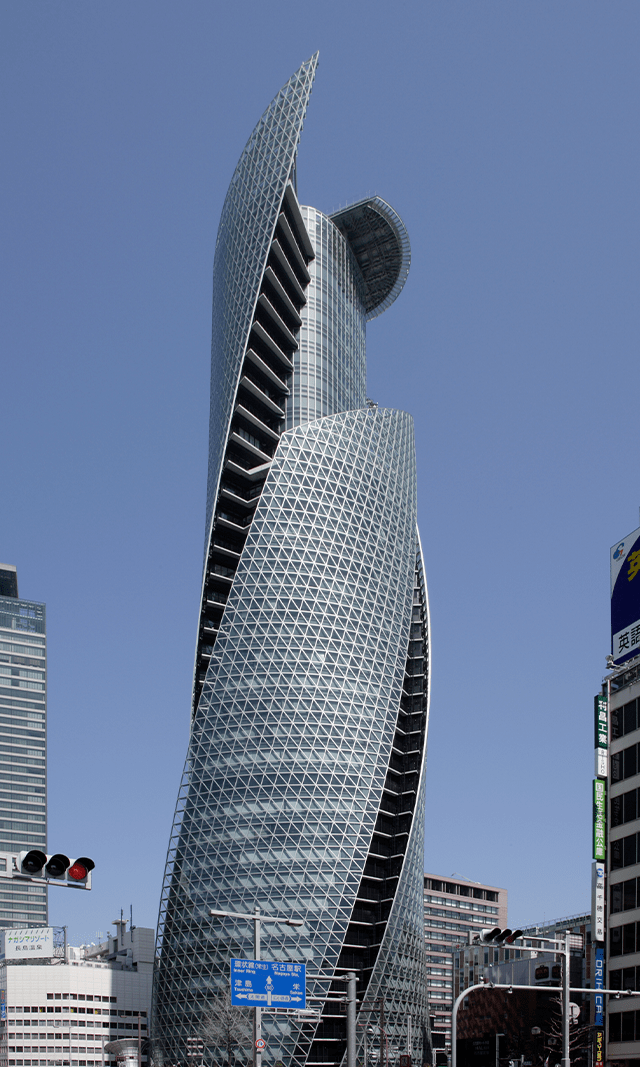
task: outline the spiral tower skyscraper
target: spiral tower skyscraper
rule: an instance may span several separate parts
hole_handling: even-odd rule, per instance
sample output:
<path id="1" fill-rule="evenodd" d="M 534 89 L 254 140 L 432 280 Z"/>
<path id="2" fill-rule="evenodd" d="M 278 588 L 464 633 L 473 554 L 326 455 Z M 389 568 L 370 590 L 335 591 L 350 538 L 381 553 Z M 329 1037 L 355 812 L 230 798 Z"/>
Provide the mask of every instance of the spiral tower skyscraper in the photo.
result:
<path id="1" fill-rule="evenodd" d="M 315 977 L 307 985 L 322 1018 L 310 1021 L 265 1014 L 266 1064 L 338 1065 L 345 1054 L 345 1019 L 332 999 L 334 975 L 357 970 L 361 1022 L 376 1021 L 383 1003 L 387 1041 L 423 1059 L 428 1041 L 423 920 L 424 771 L 428 714 L 429 625 L 427 592 L 416 522 L 416 477 L 412 418 L 402 412 L 380 409 L 366 398 L 365 323 L 385 310 L 401 291 L 410 266 L 409 240 L 401 219 L 385 201 L 373 196 L 329 216 L 298 203 L 295 168 L 298 143 L 317 65 L 317 54 L 301 66 L 266 109 L 242 153 L 224 203 L 214 262 L 210 439 L 205 550 L 194 681 L 191 737 L 169 848 L 160 908 L 152 1035 L 157 1062 L 184 1063 L 187 1037 L 197 1036 L 206 1009 L 228 986 L 230 956 L 252 956 L 252 924 L 238 919 L 211 920 L 208 910 L 260 911 L 304 920 L 295 932 L 283 923 L 264 927 L 263 958 L 306 962 Z"/>

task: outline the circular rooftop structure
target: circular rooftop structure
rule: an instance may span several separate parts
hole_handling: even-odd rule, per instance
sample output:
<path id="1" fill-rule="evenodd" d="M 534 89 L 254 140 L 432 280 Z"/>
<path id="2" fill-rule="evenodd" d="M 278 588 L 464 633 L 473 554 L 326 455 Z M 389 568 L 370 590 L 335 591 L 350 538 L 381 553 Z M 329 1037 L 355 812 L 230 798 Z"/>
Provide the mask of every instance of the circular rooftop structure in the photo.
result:
<path id="1" fill-rule="evenodd" d="M 393 303 L 404 286 L 410 267 L 410 244 L 407 231 L 400 217 L 389 204 L 379 197 L 375 196 L 357 202 L 329 216 L 346 238 L 361 270 L 365 287 L 365 309 L 368 320 L 380 314 Z"/>

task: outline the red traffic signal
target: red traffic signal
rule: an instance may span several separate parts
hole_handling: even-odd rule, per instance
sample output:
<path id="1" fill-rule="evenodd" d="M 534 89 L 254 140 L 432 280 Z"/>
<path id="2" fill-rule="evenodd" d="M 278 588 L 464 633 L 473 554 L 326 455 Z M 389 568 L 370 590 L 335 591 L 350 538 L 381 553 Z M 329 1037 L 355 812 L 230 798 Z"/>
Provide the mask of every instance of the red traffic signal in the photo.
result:
<path id="1" fill-rule="evenodd" d="M 71 862 L 66 872 L 67 879 L 77 883 L 85 881 L 90 878 L 90 872 L 94 869 L 95 865 L 93 861 L 87 857 L 79 857 Z"/>

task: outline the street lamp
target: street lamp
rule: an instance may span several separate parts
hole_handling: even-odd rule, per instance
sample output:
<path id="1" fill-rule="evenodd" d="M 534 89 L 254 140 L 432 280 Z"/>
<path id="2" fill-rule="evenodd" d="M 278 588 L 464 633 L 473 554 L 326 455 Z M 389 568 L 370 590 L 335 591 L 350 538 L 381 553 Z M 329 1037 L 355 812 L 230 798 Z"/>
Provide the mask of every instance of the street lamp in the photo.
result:
<path id="1" fill-rule="evenodd" d="M 292 927 L 300 927 L 304 925 L 304 920 L 274 916 L 262 915 L 258 906 L 255 906 L 253 914 L 239 913 L 235 911 L 216 909 L 210 909 L 208 914 L 212 917 L 230 917 L 254 922 L 254 959 L 261 960 L 261 923 L 283 923 Z M 262 1041 L 262 1008 L 255 1006 L 254 1010 L 253 1045 L 253 1067 L 261 1067 L 261 1047 L 257 1044 Z"/>

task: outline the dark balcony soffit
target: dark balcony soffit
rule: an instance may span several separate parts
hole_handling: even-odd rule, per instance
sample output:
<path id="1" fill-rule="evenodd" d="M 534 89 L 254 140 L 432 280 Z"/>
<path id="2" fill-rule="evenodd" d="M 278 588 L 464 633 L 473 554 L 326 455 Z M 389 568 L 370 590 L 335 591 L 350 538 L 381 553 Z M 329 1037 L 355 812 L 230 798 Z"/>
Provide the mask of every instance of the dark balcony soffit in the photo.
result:
<path id="1" fill-rule="evenodd" d="M 400 217 L 388 203 L 376 196 L 358 202 L 331 215 L 331 219 L 347 239 L 362 273 L 365 286 L 365 309 L 369 320 L 388 308 L 403 288 L 410 266 L 410 245 L 407 231 Z"/>

